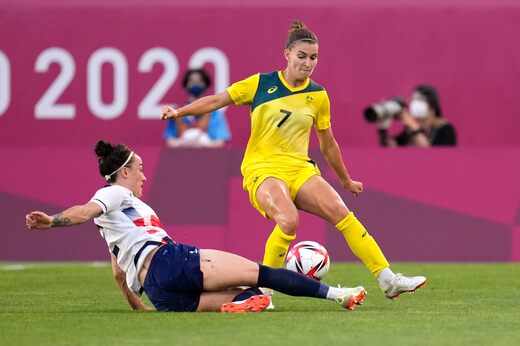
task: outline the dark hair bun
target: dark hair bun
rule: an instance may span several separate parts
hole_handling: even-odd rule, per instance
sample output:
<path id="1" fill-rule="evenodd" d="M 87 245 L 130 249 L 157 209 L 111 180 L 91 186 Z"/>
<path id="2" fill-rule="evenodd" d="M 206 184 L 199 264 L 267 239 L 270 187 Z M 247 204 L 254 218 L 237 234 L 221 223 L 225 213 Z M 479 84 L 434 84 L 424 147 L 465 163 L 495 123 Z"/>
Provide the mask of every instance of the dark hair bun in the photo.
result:
<path id="1" fill-rule="evenodd" d="M 308 29 L 302 21 L 292 21 L 291 25 L 291 29 L 289 31 L 290 33 L 299 30 L 303 30 Z"/>
<path id="2" fill-rule="evenodd" d="M 95 151 L 96 155 L 100 158 L 105 158 L 109 156 L 115 148 L 109 143 L 107 143 L 102 140 L 101 140 L 99 141 L 98 141 L 95 147 Z"/>

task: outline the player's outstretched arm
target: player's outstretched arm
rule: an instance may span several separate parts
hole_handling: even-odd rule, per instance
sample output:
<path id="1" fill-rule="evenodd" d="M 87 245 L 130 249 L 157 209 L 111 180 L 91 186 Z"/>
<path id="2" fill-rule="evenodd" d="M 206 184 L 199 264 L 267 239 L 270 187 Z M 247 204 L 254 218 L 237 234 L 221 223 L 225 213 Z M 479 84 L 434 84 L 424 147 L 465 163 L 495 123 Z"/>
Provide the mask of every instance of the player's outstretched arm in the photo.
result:
<path id="1" fill-rule="evenodd" d="M 339 146 L 334 138 L 331 127 L 324 130 L 316 130 L 316 131 L 320 146 L 320 150 L 327 161 L 338 177 L 343 186 L 356 196 L 359 196 L 363 190 L 363 183 L 351 179 L 344 164 Z"/>
<path id="2" fill-rule="evenodd" d="M 98 216 L 103 212 L 100 206 L 93 202 L 89 202 L 85 204 L 71 207 L 64 211 L 54 215 L 50 216 L 43 212 L 39 211 L 33 211 L 26 215 L 26 225 L 28 229 L 44 229 L 54 227 L 62 227 L 80 224 L 93 218 Z"/>
<path id="3" fill-rule="evenodd" d="M 116 257 L 112 253 L 111 255 L 112 271 L 117 284 L 123 295 L 132 309 L 137 310 L 144 310 L 142 311 L 151 310 L 155 310 L 145 305 L 141 299 L 129 289 L 126 283 L 126 273 L 118 266 Z"/>
<path id="4" fill-rule="evenodd" d="M 162 112 L 161 117 L 162 121 L 170 118 L 175 118 L 182 117 L 188 115 L 200 115 L 212 112 L 216 110 L 229 105 L 233 103 L 231 97 L 227 91 L 226 91 L 213 95 L 203 97 L 193 102 L 182 107 L 176 109 L 170 106 L 164 106 Z"/>

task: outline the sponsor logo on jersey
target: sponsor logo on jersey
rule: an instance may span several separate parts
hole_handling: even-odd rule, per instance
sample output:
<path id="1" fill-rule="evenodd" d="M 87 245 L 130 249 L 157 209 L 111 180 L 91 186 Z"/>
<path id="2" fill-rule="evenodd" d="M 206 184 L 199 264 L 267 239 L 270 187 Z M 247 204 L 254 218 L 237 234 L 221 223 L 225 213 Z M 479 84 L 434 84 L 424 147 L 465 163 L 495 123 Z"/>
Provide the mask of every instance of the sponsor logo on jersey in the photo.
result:
<path id="1" fill-rule="evenodd" d="M 313 101 L 313 97 L 310 95 L 308 95 L 306 99 L 307 103 L 311 103 Z"/>
<path id="2" fill-rule="evenodd" d="M 272 94 L 273 93 L 277 90 L 277 86 L 272 86 L 274 87 L 269 88 L 267 91 L 268 94 Z"/>

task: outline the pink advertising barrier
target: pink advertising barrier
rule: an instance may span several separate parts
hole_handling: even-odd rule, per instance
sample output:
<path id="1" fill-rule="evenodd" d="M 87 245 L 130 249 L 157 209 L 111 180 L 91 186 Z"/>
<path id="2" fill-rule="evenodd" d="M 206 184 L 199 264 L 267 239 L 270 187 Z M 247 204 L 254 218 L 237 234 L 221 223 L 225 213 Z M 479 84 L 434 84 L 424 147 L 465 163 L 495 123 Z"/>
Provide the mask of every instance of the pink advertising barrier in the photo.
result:
<path id="1" fill-rule="evenodd" d="M 339 191 L 348 205 L 376 239 L 391 261 L 520 261 L 520 184 L 518 180 L 520 150 L 516 148 L 502 149 L 410 150 L 357 149 L 343 148 L 344 157 L 353 178 L 363 181 L 365 190 L 361 197 L 355 198 L 343 190 L 318 152 L 312 151 L 311 156 L 317 161 L 324 176 Z M 133 146 L 144 160 L 147 179 L 143 199 L 152 206 L 169 233 L 177 241 L 195 244 L 201 247 L 228 250 L 255 260 L 262 259 L 264 242 L 273 228 L 272 222 L 264 219 L 249 204 L 247 194 L 243 191 L 239 168 L 243 149 L 197 149 L 169 150 L 154 146 Z M 72 205 L 86 203 L 104 183 L 97 170 L 97 163 L 91 146 L 41 147 L 30 148 L 2 147 L 2 157 L 5 164 L 0 172 L 0 214 L 3 224 L 0 234 L 0 261 L 45 260 L 107 260 L 108 254 L 105 244 L 92 221 L 74 228 L 27 231 L 24 226 L 24 216 L 30 210 L 40 210 L 54 214 Z M 298 240 L 314 240 L 326 245 L 334 261 L 356 261 L 338 231 L 320 219 L 302 212 Z"/>
<path id="2" fill-rule="evenodd" d="M 320 62 L 312 77 L 327 89 L 332 101 L 333 125 L 341 145 L 378 146 L 375 126 L 364 121 L 362 111 L 367 105 L 395 95 L 408 98 L 414 86 L 421 83 L 429 83 L 439 88 L 444 115 L 457 127 L 460 145 L 464 147 L 500 146 L 520 146 L 520 137 L 515 134 L 520 125 L 518 87 L 520 80 L 520 2 L 513 0 L 440 0 L 434 1 L 338 0 L 310 1 L 270 0 L 255 2 L 232 0 L 175 1 L 169 0 L 132 1 L 113 0 L 109 1 L 19 0 L 0 2 L 0 145 L 89 145 L 101 136 L 136 145 L 160 145 L 164 124 L 158 120 L 161 103 L 185 103 L 185 97 L 180 87 L 181 74 L 190 66 L 206 66 L 215 78 L 214 91 L 222 91 L 230 83 L 255 73 L 284 68 L 283 46 L 291 19 L 303 19 L 320 39 Z M 249 126 L 247 108 L 230 107 L 227 112 L 233 136 L 230 146 L 243 147 L 247 141 Z"/>

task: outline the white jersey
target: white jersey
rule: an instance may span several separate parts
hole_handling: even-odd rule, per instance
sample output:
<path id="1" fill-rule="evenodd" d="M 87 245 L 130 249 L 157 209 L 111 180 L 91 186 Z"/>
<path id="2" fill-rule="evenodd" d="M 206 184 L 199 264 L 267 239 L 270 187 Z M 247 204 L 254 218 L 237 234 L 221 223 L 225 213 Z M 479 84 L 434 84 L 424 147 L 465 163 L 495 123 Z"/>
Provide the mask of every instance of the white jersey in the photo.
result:
<path id="1" fill-rule="evenodd" d="M 138 279 L 138 274 L 148 253 L 162 243 L 171 241 L 156 215 L 153 209 L 139 199 L 128 189 L 119 185 L 109 185 L 98 190 L 91 200 L 102 208 L 103 212 L 99 217 L 93 219 L 110 250 L 117 258 L 118 265 L 125 271 L 127 284 L 130 289 L 137 294 L 141 293 L 141 285 Z"/>

